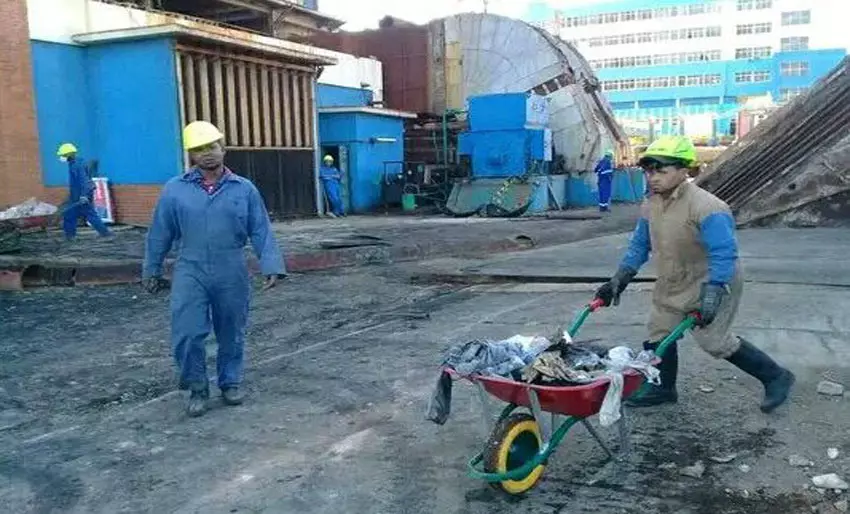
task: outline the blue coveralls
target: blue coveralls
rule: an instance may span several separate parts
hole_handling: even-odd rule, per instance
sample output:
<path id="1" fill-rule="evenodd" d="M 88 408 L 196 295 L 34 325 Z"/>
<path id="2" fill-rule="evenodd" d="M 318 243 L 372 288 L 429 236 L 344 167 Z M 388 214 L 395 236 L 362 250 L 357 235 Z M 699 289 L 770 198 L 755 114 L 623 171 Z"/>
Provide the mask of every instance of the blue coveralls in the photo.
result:
<path id="1" fill-rule="evenodd" d="M 336 167 L 321 165 L 319 175 L 329 200 L 332 213 L 338 216 L 344 215 L 344 209 L 341 194 L 340 172 Z"/>
<path id="2" fill-rule="evenodd" d="M 85 161 L 80 157 L 68 158 L 69 182 L 69 197 L 68 204 L 73 206 L 67 208 L 63 215 L 63 230 L 67 239 L 73 239 L 77 232 L 77 222 L 80 216 L 84 217 L 101 236 L 108 236 L 110 232 L 94 208 L 93 201 L 95 186 L 88 174 Z M 88 203 L 81 205 L 72 205 L 79 202 L 82 197 L 88 198 Z"/>
<path id="3" fill-rule="evenodd" d="M 599 207 L 600 211 L 606 211 L 610 210 L 610 204 L 612 191 L 613 167 L 612 158 L 606 155 L 599 161 L 594 170 L 597 175 L 597 179 L 599 196 Z"/>
<path id="4" fill-rule="evenodd" d="M 174 243 L 178 241 L 178 258 L 174 268 L 171 298 L 172 346 L 182 389 L 203 390 L 208 387 L 205 341 L 212 327 L 218 343 L 217 364 L 218 387 L 223 388 L 239 385 L 242 381 L 244 344 L 251 289 L 244 248 L 249 239 L 259 261 L 262 275 L 285 274 L 285 268 L 262 197 L 252 182 L 228 171 L 210 193 L 204 188 L 200 171 L 195 169 L 166 183 L 154 212 L 152 224 L 147 237 L 143 278 L 161 276 L 164 259 Z"/>

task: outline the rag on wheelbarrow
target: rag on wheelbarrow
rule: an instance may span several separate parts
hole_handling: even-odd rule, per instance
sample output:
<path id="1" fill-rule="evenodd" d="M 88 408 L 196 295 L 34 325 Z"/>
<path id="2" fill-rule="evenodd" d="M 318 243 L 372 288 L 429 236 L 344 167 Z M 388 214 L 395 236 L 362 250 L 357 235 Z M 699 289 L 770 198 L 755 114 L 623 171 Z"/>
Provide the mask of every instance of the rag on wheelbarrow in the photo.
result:
<path id="1" fill-rule="evenodd" d="M 512 377 L 516 380 L 522 380 L 519 371 L 533 362 L 552 344 L 547 338 L 516 335 L 508 339 L 500 341 L 476 340 L 451 348 L 443 362 L 442 369 L 450 368 L 462 375 L 471 375 L 476 374 Z M 452 386 L 451 376 L 444 370 L 440 375 L 428 405 L 427 419 L 441 425 L 445 423 L 450 415 Z"/>

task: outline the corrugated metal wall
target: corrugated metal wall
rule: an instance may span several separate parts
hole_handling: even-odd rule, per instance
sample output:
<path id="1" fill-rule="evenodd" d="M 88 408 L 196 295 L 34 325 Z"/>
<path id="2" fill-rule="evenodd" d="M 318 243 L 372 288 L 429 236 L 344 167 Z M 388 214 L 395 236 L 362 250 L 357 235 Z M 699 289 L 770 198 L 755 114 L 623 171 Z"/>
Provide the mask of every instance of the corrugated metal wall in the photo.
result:
<path id="1" fill-rule="evenodd" d="M 205 119 L 217 125 L 225 134 L 226 164 L 236 172 L 253 180 L 263 196 L 270 214 L 277 219 L 317 213 L 314 170 L 315 126 L 314 69 L 251 56 L 231 54 L 211 49 L 179 45 L 177 49 L 177 71 L 183 123 Z"/>
<path id="2" fill-rule="evenodd" d="M 183 119 L 188 122 L 200 119 L 214 122 L 226 135 L 227 148 L 313 149 L 313 70 L 258 58 L 223 53 L 203 48 L 180 46 L 178 50 L 178 74 L 180 86 Z"/>
<path id="3" fill-rule="evenodd" d="M 312 43 L 318 46 L 363 57 L 374 57 L 381 61 L 383 72 L 384 105 L 389 108 L 418 113 L 431 112 L 431 102 L 429 82 L 429 76 L 431 72 L 431 53 L 429 41 L 429 28 L 425 26 L 405 26 L 351 33 L 320 33 L 313 38 Z"/>

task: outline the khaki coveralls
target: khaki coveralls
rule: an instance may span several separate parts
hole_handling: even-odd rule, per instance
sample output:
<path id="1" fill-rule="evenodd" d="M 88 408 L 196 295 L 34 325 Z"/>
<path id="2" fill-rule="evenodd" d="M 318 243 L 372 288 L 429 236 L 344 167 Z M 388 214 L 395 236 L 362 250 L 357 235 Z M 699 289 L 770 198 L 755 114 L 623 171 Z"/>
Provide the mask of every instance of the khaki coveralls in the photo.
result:
<path id="1" fill-rule="evenodd" d="M 652 255 L 655 260 L 658 275 L 653 294 L 653 304 L 648 328 L 651 341 L 661 341 L 690 313 L 698 309 L 702 283 L 708 282 L 708 257 L 700 236 L 700 226 L 703 219 L 712 214 L 720 212 L 731 212 L 727 204 L 710 193 L 689 182 L 684 182 L 667 198 L 657 195 L 651 196 L 644 208 L 648 218 Z M 740 263 L 736 263 L 735 275 L 728 285 L 731 293 L 723 301 L 715 319 L 711 325 L 693 330 L 692 335 L 702 349 L 714 357 L 722 359 L 730 356 L 738 350 L 741 342 L 729 331 L 737 312 L 743 290 L 743 279 Z"/>

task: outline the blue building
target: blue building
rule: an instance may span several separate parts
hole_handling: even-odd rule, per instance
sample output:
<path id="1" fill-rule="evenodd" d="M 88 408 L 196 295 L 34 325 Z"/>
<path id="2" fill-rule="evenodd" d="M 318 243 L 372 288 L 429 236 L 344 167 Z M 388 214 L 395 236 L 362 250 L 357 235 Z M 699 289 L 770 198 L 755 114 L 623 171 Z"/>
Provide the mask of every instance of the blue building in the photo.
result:
<path id="1" fill-rule="evenodd" d="M 319 116 L 319 143 L 323 155 L 331 155 L 342 174 L 342 197 L 347 212 L 360 213 L 372 212 L 383 205 L 383 184 L 387 177 L 399 173 L 402 169 L 404 157 L 404 119 L 416 118 L 415 114 L 395 110 L 372 107 L 373 94 L 370 90 L 319 84 L 317 88 L 317 101 Z"/>
<path id="2" fill-rule="evenodd" d="M 630 133 L 678 133 L 709 139 L 734 132 L 738 111 L 750 101 L 757 98 L 760 103 L 783 103 L 805 91 L 846 56 L 844 29 L 835 15 L 840 0 L 805 2 L 801 0 L 622 0 L 594 4 L 557 12 L 543 3 L 532 4 L 526 16 L 528 21 L 541 25 L 573 43 L 591 63 L 619 121 Z"/>

